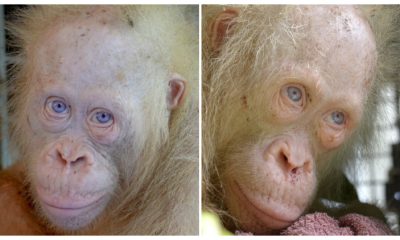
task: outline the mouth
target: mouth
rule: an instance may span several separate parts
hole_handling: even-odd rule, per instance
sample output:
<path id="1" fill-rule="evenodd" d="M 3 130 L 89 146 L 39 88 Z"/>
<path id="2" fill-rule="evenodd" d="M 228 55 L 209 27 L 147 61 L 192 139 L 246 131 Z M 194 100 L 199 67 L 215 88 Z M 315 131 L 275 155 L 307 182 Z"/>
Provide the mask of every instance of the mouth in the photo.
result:
<path id="1" fill-rule="evenodd" d="M 245 209 L 259 221 L 261 221 L 267 230 L 279 230 L 287 227 L 291 225 L 298 217 L 297 215 L 287 214 L 289 211 L 288 207 L 283 207 L 282 204 L 276 203 L 269 200 L 263 201 L 262 202 L 254 196 L 247 192 L 242 189 L 238 182 L 234 181 L 231 187 L 234 194 L 238 197 L 240 202 Z"/>
<path id="2" fill-rule="evenodd" d="M 104 194 L 98 195 L 94 195 L 90 197 L 85 198 L 81 197 L 69 196 L 61 196 L 53 194 L 49 194 L 42 189 L 38 188 L 38 192 L 39 200 L 41 206 L 48 214 L 58 218 L 67 218 L 76 217 L 84 214 L 90 211 L 98 206 L 102 202 L 104 198 Z"/>

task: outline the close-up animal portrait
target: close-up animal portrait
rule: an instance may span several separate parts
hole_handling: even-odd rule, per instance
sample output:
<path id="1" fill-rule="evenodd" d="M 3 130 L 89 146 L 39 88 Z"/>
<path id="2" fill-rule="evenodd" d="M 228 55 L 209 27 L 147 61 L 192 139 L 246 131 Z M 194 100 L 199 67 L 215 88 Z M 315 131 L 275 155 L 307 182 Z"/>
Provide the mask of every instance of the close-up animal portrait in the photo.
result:
<path id="1" fill-rule="evenodd" d="M 2 111 L 2 153 L 7 152 L 10 159 L 3 159 L 0 174 L 0 234 L 42 234 L 79 234 L 182 235 L 197 235 L 199 228 L 199 102 L 199 52 L 198 5 L 103 5 L 58 6 L 42 5 L 8 8 L 5 25 L 7 52 L 0 58 L 7 63 L 7 80 L 2 79 L 3 98 L 6 98 L 6 116 Z"/>
<path id="2" fill-rule="evenodd" d="M 390 123 L 382 112 L 382 102 L 390 98 L 395 103 L 394 114 L 398 114 L 398 99 L 400 64 L 400 7 L 395 5 L 342 6 L 334 5 L 311 6 L 303 5 L 231 5 L 227 6 L 203 5 L 202 12 L 202 207 L 203 213 L 201 234 L 214 233 L 244 235 L 385 235 L 398 234 L 399 199 L 399 176 L 400 156 L 395 150 L 392 157 L 388 149 L 388 169 L 376 164 L 381 156 L 374 158 L 370 157 L 384 140 L 382 129 Z M 363 185 L 367 180 L 354 181 L 354 177 L 369 170 L 370 165 L 376 171 L 385 169 L 386 180 L 367 181 L 368 187 Z M 367 187 L 374 189 L 378 182 L 380 188 L 371 196 L 379 196 L 378 201 L 362 201 L 369 196 Z M 397 115 L 390 126 L 395 132 Z M 398 149 L 398 144 L 386 145 Z M 362 176 L 373 177 L 372 172 Z"/>

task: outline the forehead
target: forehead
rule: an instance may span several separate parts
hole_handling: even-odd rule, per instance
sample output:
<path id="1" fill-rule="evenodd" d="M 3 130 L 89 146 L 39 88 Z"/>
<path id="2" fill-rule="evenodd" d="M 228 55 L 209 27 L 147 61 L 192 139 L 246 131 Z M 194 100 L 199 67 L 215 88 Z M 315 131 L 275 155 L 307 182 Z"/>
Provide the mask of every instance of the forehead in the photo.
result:
<path id="1" fill-rule="evenodd" d="M 370 83 L 376 64 L 376 49 L 374 37 L 368 23 L 356 8 L 349 6 L 303 6 L 295 8 L 288 20 L 293 26 L 297 26 L 298 33 L 294 33 L 297 38 L 291 53 L 284 57 L 286 61 L 293 62 L 306 66 L 319 73 L 330 87 L 343 89 L 343 86 L 353 87 L 353 90 L 365 91 Z"/>
<path id="2" fill-rule="evenodd" d="M 48 28 L 45 32 L 39 39 L 33 54 L 34 72 L 40 76 L 38 80 L 41 81 L 50 80 L 53 82 L 63 81 L 62 82 L 81 86 L 94 84 L 107 86 L 114 85 L 116 81 L 123 85 L 140 79 L 144 79 L 146 62 L 144 57 L 149 54 L 150 47 L 150 43 L 139 38 L 135 32 L 128 24 L 124 24 L 118 19 L 113 14 L 110 10 L 107 11 L 99 10 L 92 12 L 90 16 L 84 16 L 68 21 L 61 21 Z"/>

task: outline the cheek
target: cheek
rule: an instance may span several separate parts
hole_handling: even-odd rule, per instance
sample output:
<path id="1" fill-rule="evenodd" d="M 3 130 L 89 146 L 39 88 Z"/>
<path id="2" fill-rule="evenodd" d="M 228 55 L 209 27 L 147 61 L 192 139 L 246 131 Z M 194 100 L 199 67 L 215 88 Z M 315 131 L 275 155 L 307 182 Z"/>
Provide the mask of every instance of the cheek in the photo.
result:
<path id="1" fill-rule="evenodd" d="M 118 126 L 118 125 L 115 124 L 110 127 L 105 129 L 103 128 L 91 128 L 90 130 L 90 136 L 96 140 L 96 142 L 106 145 L 110 145 L 114 143 L 118 138 L 120 134 L 120 130 Z"/>
<path id="2" fill-rule="evenodd" d="M 28 144 L 34 147 L 33 151 L 37 151 L 37 146 L 43 146 L 48 140 L 52 136 L 58 135 L 63 132 L 67 129 L 69 125 L 69 121 L 62 121 L 55 123 L 56 122 L 47 121 L 41 116 L 36 116 L 32 114 L 26 116 L 26 121 L 23 125 L 26 131 L 24 133 L 24 137 L 27 137 L 31 139 Z"/>
<path id="3" fill-rule="evenodd" d="M 290 109 L 283 107 L 281 101 L 276 97 L 269 102 L 271 103 L 269 107 L 266 112 L 267 113 L 266 117 L 266 121 L 264 122 L 270 123 L 274 125 L 280 125 L 278 126 L 284 125 L 288 123 L 290 123 L 294 121 L 299 117 L 299 113 Z"/>
<path id="4" fill-rule="evenodd" d="M 319 129 L 317 133 L 319 139 L 322 145 L 325 149 L 332 150 L 340 146 L 344 141 L 346 137 L 346 135 L 344 131 L 337 131 L 328 127 L 323 124 L 319 124 Z"/>

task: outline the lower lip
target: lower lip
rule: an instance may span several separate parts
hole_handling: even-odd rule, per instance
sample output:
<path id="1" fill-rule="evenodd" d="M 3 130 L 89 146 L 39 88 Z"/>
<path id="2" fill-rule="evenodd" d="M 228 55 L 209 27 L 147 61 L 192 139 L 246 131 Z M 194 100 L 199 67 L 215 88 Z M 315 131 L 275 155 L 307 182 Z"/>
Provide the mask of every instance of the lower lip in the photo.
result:
<path id="1" fill-rule="evenodd" d="M 45 210 L 50 214 L 54 216 L 62 217 L 64 218 L 78 216 L 97 206 L 102 199 L 102 197 L 101 197 L 86 205 L 77 207 L 67 207 L 59 206 L 52 204 L 50 204 L 42 200 L 41 202 L 43 203 L 42 205 Z"/>
<path id="2" fill-rule="evenodd" d="M 46 192 L 42 187 L 38 186 L 37 191 L 40 202 L 45 211 L 54 216 L 63 217 L 69 217 L 78 216 L 87 211 L 94 208 L 104 199 L 104 195 L 100 195 L 94 198 L 90 199 L 81 199 L 67 198 L 61 199 L 58 197 L 53 197 Z"/>
<path id="3" fill-rule="evenodd" d="M 293 223 L 294 219 L 293 221 L 281 219 L 280 217 L 276 216 L 278 214 L 274 213 L 266 213 L 265 210 L 262 210 L 253 203 L 246 195 L 242 190 L 239 184 L 235 181 L 234 183 L 233 190 L 238 196 L 241 200 L 241 202 L 244 202 L 245 204 L 251 212 L 253 212 L 256 217 L 264 223 L 266 227 L 273 229 L 281 229 L 286 227 Z"/>

